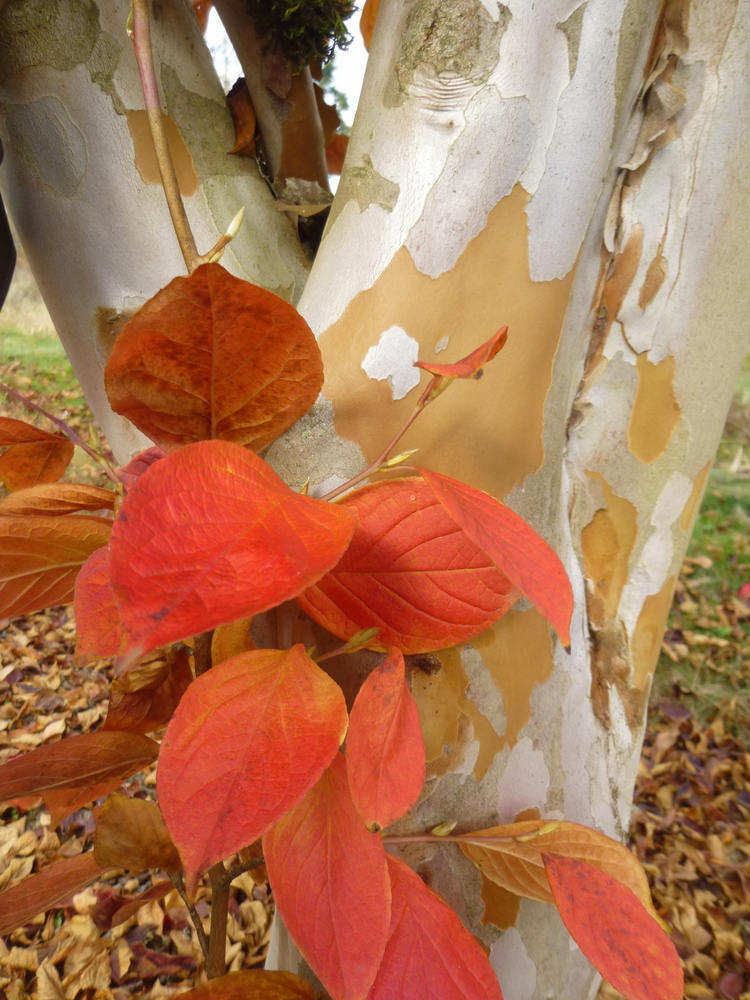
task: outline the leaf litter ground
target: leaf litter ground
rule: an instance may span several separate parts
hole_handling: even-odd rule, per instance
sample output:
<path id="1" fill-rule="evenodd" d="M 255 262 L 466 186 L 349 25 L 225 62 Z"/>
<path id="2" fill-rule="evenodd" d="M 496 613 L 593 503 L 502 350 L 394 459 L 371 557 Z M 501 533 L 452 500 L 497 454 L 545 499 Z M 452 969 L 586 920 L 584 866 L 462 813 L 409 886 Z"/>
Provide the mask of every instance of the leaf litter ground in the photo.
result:
<path id="1" fill-rule="evenodd" d="M 657 910 L 675 929 L 674 939 L 685 969 L 687 997 L 750 1000 L 750 759 L 748 681 L 750 673 L 750 585 L 750 546 L 748 539 L 750 488 L 742 479 L 743 445 L 724 441 L 725 468 L 712 478 L 689 557 L 685 560 L 663 645 L 635 793 L 630 845 L 646 868 Z M 100 1000 L 173 996 L 205 981 L 202 956 L 177 892 L 147 903 L 120 926 L 110 927 L 119 900 L 140 894 L 161 877 L 155 871 L 136 878 L 116 870 L 37 923 L 0 940 L 0 989 L 12 1000 L 36 997 L 40 1000 Z M 0 762 L 20 751 L 55 742 L 65 735 L 97 731 L 106 716 L 111 670 L 108 660 L 83 669 L 71 664 L 76 632 L 71 608 L 58 608 L 0 623 Z M 92 847 L 93 810 L 81 808 L 52 831 L 47 811 L 37 803 L 27 810 L 7 806 L 0 815 L 0 890 L 13 886 L 54 861 L 75 856 Z M 267 949 L 273 905 L 267 883 L 256 885 L 248 872 L 233 884 L 227 940 L 227 963 L 230 970 L 261 967 Z M 91 418 L 64 365 L 53 372 L 14 362 L 0 366 L 0 378 L 82 430 Z M 129 778 L 124 789 L 131 795 L 151 799 L 155 783 L 154 767 Z M 87 457 L 77 458 L 65 480 L 100 483 L 97 467 Z M 208 930 L 210 887 L 201 884 L 197 906 Z M 35 423 L 35 416 L 7 406 L 3 412 Z M 605 985 L 599 995 L 612 1000 L 620 995 Z"/>

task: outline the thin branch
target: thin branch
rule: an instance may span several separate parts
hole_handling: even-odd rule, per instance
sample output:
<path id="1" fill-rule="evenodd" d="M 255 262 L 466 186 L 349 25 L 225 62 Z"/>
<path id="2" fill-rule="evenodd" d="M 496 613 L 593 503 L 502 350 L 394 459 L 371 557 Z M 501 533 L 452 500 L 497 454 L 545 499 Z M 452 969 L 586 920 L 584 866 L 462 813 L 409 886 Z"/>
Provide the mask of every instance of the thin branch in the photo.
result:
<path id="1" fill-rule="evenodd" d="M 187 895 L 183 878 L 181 873 L 168 873 L 173 884 L 184 903 L 187 909 L 194 927 L 200 945 L 205 958 L 208 958 L 209 947 L 209 943 L 204 930 L 201 919 L 194 906 L 190 901 Z"/>
<path id="2" fill-rule="evenodd" d="M 427 405 L 435 398 L 433 391 L 443 379 L 439 376 L 434 376 L 430 381 L 416 404 L 414 409 L 386 446 L 381 454 L 362 472 L 335 489 L 324 495 L 321 499 L 329 501 L 378 472 L 384 464 L 398 443 Z"/>
<path id="3" fill-rule="evenodd" d="M 211 919 L 206 966 L 206 974 L 209 979 L 223 976 L 226 972 L 226 935 L 228 919 L 229 889 L 229 883 L 225 881 L 226 871 L 223 862 L 218 862 L 208 871 L 212 889 Z"/>
<path id="4" fill-rule="evenodd" d="M 222 879 L 222 883 L 228 886 L 241 875 L 246 872 L 254 869 L 260 866 L 264 863 L 264 857 L 250 859 L 246 862 L 237 864 L 228 869 Z"/>
<path id="5" fill-rule="evenodd" d="M 3 383 L 0 383 L 0 390 L 35 411 L 49 419 L 76 445 L 84 450 L 90 457 L 103 466 L 105 473 L 117 486 L 121 485 L 121 480 L 104 456 L 94 450 L 63 420 L 54 416 L 43 408 Z"/>
<path id="6" fill-rule="evenodd" d="M 188 272 L 192 273 L 201 262 L 183 203 L 169 146 L 160 101 L 153 59 L 148 0 L 132 0 L 133 16 L 133 44 L 152 138 L 163 187 L 173 225 Z"/>

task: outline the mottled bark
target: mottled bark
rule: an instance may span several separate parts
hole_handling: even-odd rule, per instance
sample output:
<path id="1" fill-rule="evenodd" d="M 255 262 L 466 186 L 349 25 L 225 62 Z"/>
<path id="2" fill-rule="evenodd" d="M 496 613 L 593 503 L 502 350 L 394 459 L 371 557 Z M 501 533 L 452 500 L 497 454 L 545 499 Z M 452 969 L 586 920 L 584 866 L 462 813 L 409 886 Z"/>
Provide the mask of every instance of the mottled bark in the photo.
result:
<path id="1" fill-rule="evenodd" d="M 9 0 L 0 14 L 0 133 L 7 152 L 0 173 L 3 195 L 48 308 L 88 400 L 120 461 L 149 443 L 126 422 L 111 412 L 103 390 L 102 369 L 113 340 L 131 314 L 171 278 L 186 273 L 161 187 L 132 46 L 126 34 L 128 0 Z M 308 270 L 293 224 L 279 211 L 253 160 L 226 154 L 235 145 L 232 120 L 196 20 L 188 3 L 156 4 L 153 29 L 157 76 L 180 187 L 200 254 L 211 248 L 243 204 L 247 207 L 243 227 L 222 260 L 228 269 L 290 298 L 298 298 Z"/>

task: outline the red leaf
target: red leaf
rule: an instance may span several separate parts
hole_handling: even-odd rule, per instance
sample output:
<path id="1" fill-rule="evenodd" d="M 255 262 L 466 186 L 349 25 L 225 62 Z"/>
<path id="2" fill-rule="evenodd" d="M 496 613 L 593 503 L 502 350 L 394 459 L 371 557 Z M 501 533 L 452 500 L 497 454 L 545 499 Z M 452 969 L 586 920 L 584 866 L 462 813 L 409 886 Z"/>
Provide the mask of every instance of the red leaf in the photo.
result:
<path id="1" fill-rule="evenodd" d="M 374 832 L 386 827 L 406 813 L 417 800 L 425 780 L 425 749 L 416 704 L 406 683 L 404 659 L 400 651 L 392 649 L 388 656 L 366 679 L 358 693 L 352 709 L 347 737 L 346 758 L 350 788 L 357 810 L 368 828 Z"/>
<path id="2" fill-rule="evenodd" d="M 516 513 L 489 495 L 468 485 L 429 470 L 419 470 L 446 511 L 478 547 L 490 557 L 500 571 L 508 577 L 516 588 L 529 599 L 550 622 L 565 646 L 570 647 L 570 624 L 573 608 L 572 588 L 563 564 L 552 548 Z"/>
<path id="3" fill-rule="evenodd" d="M 148 686 L 134 690 L 123 690 L 120 677 L 114 680 L 103 731 L 118 730 L 147 734 L 165 726 L 171 719 L 184 694 L 193 680 L 188 650 L 172 648 L 166 652 L 166 669 L 164 679 L 155 687 Z M 132 672 L 126 678 L 132 677 Z"/>
<path id="4" fill-rule="evenodd" d="M 0 935 L 5 935 L 23 926 L 40 913 L 64 902 L 72 895 L 90 885 L 104 871 L 94 858 L 93 850 L 53 864 L 36 874 L 0 894 Z"/>
<path id="5" fill-rule="evenodd" d="M 349 789 L 344 758 L 338 753 L 327 771 L 305 798 L 263 839 L 263 849 L 276 904 L 289 931 L 302 954 L 334 1000 L 360 1000 L 372 984 L 383 954 L 390 921 L 390 892 L 384 848 L 379 837 L 366 831 L 355 809 Z"/>
<path id="6" fill-rule="evenodd" d="M 671 940 L 631 890 L 607 873 L 575 859 L 544 853 L 543 857 L 546 871 L 555 901 L 564 923 L 583 953 L 608 983 L 630 1000 L 682 1000 L 684 982 L 679 957 Z"/>
<path id="7" fill-rule="evenodd" d="M 115 656 L 119 649 L 122 637 L 122 627 L 109 576 L 109 547 L 104 546 L 91 554 L 81 568 L 75 581 L 74 610 L 77 630 L 76 657 L 84 661 L 91 658 Z"/>
<path id="8" fill-rule="evenodd" d="M 275 294 L 230 275 L 219 263 L 201 264 L 189 277 L 177 277 L 153 297 L 122 330 L 108 359 L 105 371 L 105 384 L 111 405 L 167 451 L 191 442 L 219 438 L 260 450 L 278 437 L 311 408 L 323 384 L 322 358 L 313 333 L 295 308 Z"/>
<path id="9" fill-rule="evenodd" d="M 0 801 L 22 796 L 43 794 L 49 790 L 65 788 L 85 788 L 93 784 L 128 777 L 156 759 L 159 752 L 159 745 L 144 736 L 115 732 L 100 732 L 70 737 L 54 744 L 40 747 L 13 758 L 0 766 Z"/>
<path id="10" fill-rule="evenodd" d="M 392 890 L 391 928 L 382 963 L 367 1000 L 425 1000 L 432 997 L 441 1000 L 502 1000 L 502 994 L 495 974 L 485 954 L 452 910 L 404 863 L 389 854 L 387 860 Z"/>
<path id="11" fill-rule="evenodd" d="M 314 992 L 310 984 L 291 973 L 283 971 L 270 971 L 254 969 L 233 972 L 211 980 L 182 995 L 187 1000 L 314 1000 Z"/>
<path id="12" fill-rule="evenodd" d="M 163 740 L 158 773 L 159 801 L 168 827 L 184 861 L 190 886 L 203 870 L 258 838 L 300 801 L 325 770 L 336 753 L 346 732 L 347 716 L 343 692 L 307 655 L 300 644 L 287 651 L 257 649 L 225 661 L 196 679 L 183 698 Z"/>
<path id="13" fill-rule="evenodd" d="M 488 361 L 492 360 L 506 344 L 508 330 L 507 326 L 498 330 L 488 341 L 464 358 L 452 364 L 440 364 L 428 362 L 416 362 L 414 367 L 419 367 L 435 375 L 450 378 L 477 378 L 481 377 L 483 367 Z"/>
<path id="14" fill-rule="evenodd" d="M 126 497 L 114 525 L 109 558 L 110 576 L 131 654 L 136 655 L 272 607 L 296 595 L 334 566 L 349 543 L 353 530 L 353 515 L 342 507 L 294 493 L 260 458 L 235 443 L 213 441 L 189 445 L 157 462 L 141 476 Z"/>
<path id="15" fill-rule="evenodd" d="M 108 543 L 112 522 L 107 519 L 81 515 L 60 516 L 16 516 L 0 517 L 0 615 L 7 617 L 39 611 L 47 607 L 70 602 L 73 597 L 75 579 L 82 565 L 92 552 Z"/>
<path id="16" fill-rule="evenodd" d="M 166 456 L 166 452 L 157 446 L 153 446 L 139 453 L 135 456 L 124 466 L 118 468 L 117 472 L 121 480 L 126 491 L 132 487 L 138 478 L 142 474 L 155 463 Z"/>
<path id="17" fill-rule="evenodd" d="M 51 441 L 58 440 L 58 435 L 49 432 L 27 422 L 12 418 L 0 416 L 0 446 L 12 446 L 20 444 Z"/>
<path id="18" fill-rule="evenodd" d="M 0 515 L 11 516 L 19 516 L 39 514 L 48 516 L 61 515 L 82 511 L 113 510 L 116 495 L 113 491 L 85 484 L 63 483 L 46 483 L 19 490 L 0 500 Z"/>
<path id="19" fill-rule="evenodd" d="M 301 607 L 320 624 L 346 641 L 364 628 L 379 627 L 381 631 L 372 645 L 393 646 L 409 654 L 441 649 L 466 641 L 486 629 L 510 609 L 520 596 L 509 581 L 447 514 L 428 485 L 419 477 L 379 482 L 346 495 L 333 506 L 352 511 L 358 519 L 351 545 L 333 570 L 297 599 Z"/>
<path id="20" fill-rule="evenodd" d="M 71 460 L 74 452 L 74 446 L 66 437 L 55 435 L 48 435 L 43 439 L 31 443 L 12 445 L 0 457 L 0 480 L 9 492 L 45 483 L 54 483 L 63 475 Z"/>

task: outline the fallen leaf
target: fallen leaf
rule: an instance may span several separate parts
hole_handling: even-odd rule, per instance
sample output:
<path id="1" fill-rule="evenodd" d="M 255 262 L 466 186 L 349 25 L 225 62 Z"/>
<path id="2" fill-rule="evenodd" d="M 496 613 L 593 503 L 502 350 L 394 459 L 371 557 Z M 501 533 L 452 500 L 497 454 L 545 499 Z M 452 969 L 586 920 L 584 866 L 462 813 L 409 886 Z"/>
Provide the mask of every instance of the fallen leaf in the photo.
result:
<path id="1" fill-rule="evenodd" d="M 110 577 L 128 642 L 130 657 L 275 606 L 299 593 L 336 564 L 349 543 L 355 523 L 350 510 L 293 492 L 262 460 L 248 450 L 230 442 L 211 441 L 188 445 L 151 466 L 129 491 L 113 526 L 109 562 Z"/>
<path id="2" fill-rule="evenodd" d="M 458 841 L 461 850 L 487 878 L 513 893 L 550 904 L 554 902 L 544 867 L 543 852 L 551 853 L 585 862 L 610 875 L 634 892 L 643 905 L 655 916 L 647 877 L 640 862 L 626 846 L 592 828 L 567 821 L 529 820 L 465 834 L 467 840 Z"/>
<path id="3" fill-rule="evenodd" d="M 193 679 L 187 649 L 171 648 L 163 656 L 166 669 L 164 680 L 156 688 L 149 685 L 133 691 L 122 690 L 119 683 L 130 675 L 114 679 L 103 731 L 118 730 L 147 734 L 167 725 Z"/>
<path id="4" fill-rule="evenodd" d="M 425 469 L 419 470 L 446 511 L 481 550 L 487 554 L 497 567 L 523 595 L 527 597 L 551 623 L 564 646 L 570 647 L 570 624 L 573 608 L 572 588 L 563 564 L 552 548 L 516 513 L 486 493 L 453 479 Z"/>
<path id="5" fill-rule="evenodd" d="M 300 643 L 289 650 L 255 650 L 224 661 L 196 679 L 183 698 L 162 742 L 157 784 L 159 799 L 166 823 L 185 863 L 188 886 L 193 888 L 200 872 L 258 838 L 300 801 L 325 771 L 342 742 L 348 721 L 343 693 L 336 683 L 308 656 Z"/>
<path id="6" fill-rule="evenodd" d="M 259 450 L 271 443 L 311 408 L 323 384 L 322 360 L 315 336 L 295 308 L 277 295 L 230 275 L 220 264 L 203 264 L 188 277 L 177 277 L 148 302 L 122 330 L 106 363 L 105 386 L 113 410 L 129 419 L 167 452 L 190 442 L 219 438 Z"/>
<path id="7" fill-rule="evenodd" d="M 84 788 L 100 782 L 128 777 L 157 759 L 160 745 L 144 736 L 117 732 L 98 732 L 69 737 L 49 746 L 43 746 L 13 758 L 0 766 L 0 802 L 20 796 L 36 795 L 63 788 Z"/>
<path id="8" fill-rule="evenodd" d="M 172 882 L 168 880 L 162 880 L 153 883 L 149 888 L 132 899 L 124 900 L 123 905 L 118 908 L 112 917 L 110 927 L 116 927 L 126 922 L 145 904 L 153 901 L 163 899 L 173 888 Z"/>
<path id="9" fill-rule="evenodd" d="M 241 970 L 210 980 L 202 985 L 182 995 L 187 1000 L 314 1000 L 315 995 L 311 985 L 290 972 L 257 970 Z"/>
<path id="10" fill-rule="evenodd" d="M 612 876 L 581 861 L 545 853 L 544 864 L 555 901 L 564 923 L 583 953 L 605 979 L 629 1000 L 682 1000 L 684 979 L 678 955 L 670 939 L 633 893 Z"/>
<path id="11" fill-rule="evenodd" d="M 397 650 L 391 650 L 388 656 L 368 677 L 359 690 L 352 709 L 346 744 L 346 759 L 350 788 L 355 805 L 366 826 L 373 832 L 386 827 L 406 813 L 418 798 L 425 780 L 425 750 L 417 707 L 406 681 L 403 655 Z"/>
<path id="12" fill-rule="evenodd" d="M 104 546 L 91 554 L 81 568 L 75 580 L 74 607 L 77 630 L 76 655 L 78 661 L 83 663 L 92 658 L 111 657 L 117 655 L 122 639 L 122 627 L 109 576 L 109 546 Z"/>
<path id="13" fill-rule="evenodd" d="M 441 1000 L 502 1000 L 502 994 L 495 974 L 485 954 L 457 916 L 438 895 L 426 886 L 415 872 L 395 857 L 388 855 L 387 860 L 392 890 L 391 925 L 382 963 L 366 1000 L 424 1000 L 429 997 Z"/>
<path id="14" fill-rule="evenodd" d="M 364 628 L 379 627 L 380 631 L 371 648 L 395 647 L 408 654 L 426 652 L 463 643 L 486 629 L 511 608 L 521 595 L 447 513 L 426 481 L 415 477 L 381 482 L 353 491 L 331 506 L 353 512 L 358 522 L 350 546 L 333 570 L 297 598 L 299 605 L 318 623 L 346 641 Z"/>
<path id="15" fill-rule="evenodd" d="M 90 851 L 51 865 L 17 885 L 0 893 L 0 935 L 5 935 L 22 926 L 39 914 L 65 901 L 71 896 L 96 880 L 102 873 L 102 868 L 96 861 L 94 853 Z"/>
<path id="16" fill-rule="evenodd" d="M 337 754 L 327 771 L 301 802 L 263 838 L 264 855 L 277 906 L 285 924 L 300 951 L 334 1000 L 360 1000 L 372 984 L 384 951 L 390 923 L 390 888 L 382 839 L 366 830 L 352 802 L 343 755 Z"/>
<path id="17" fill-rule="evenodd" d="M 29 487 L 17 491 L 0 500 L 0 516 L 19 516 L 39 514 L 48 516 L 72 513 L 79 511 L 95 511 L 114 508 L 115 493 L 111 490 L 104 489 L 91 485 L 53 482 Z"/>
<path id="18" fill-rule="evenodd" d="M 460 361 L 450 364 L 442 364 L 417 361 L 414 366 L 424 369 L 432 374 L 446 378 L 468 378 L 477 379 L 481 377 L 483 366 L 493 359 L 506 344 L 508 331 L 507 326 L 501 328 L 487 341 Z"/>
<path id="19" fill-rule="evenodd" d="M 112 522 L 107 519 L 83 515 L 60 516 L 0 516 L 0 614 L 7 617 L 39 611 L 45 608 L 70 602 L 73 597 L 75 579 L 82 565 L 92 552 L 108 543 Z"/>
<path id="20" fill-rule="evenodd" d="M 176 873 L 182 870 L 182 863 L 156 803 L 119 794 L 110 794 L 105 801 L 98 816 L 94 840 L 94 853 L 98 863 L 104 868 L 120 867 L 139 871 L 158 867 L 169 873 Z"/>

